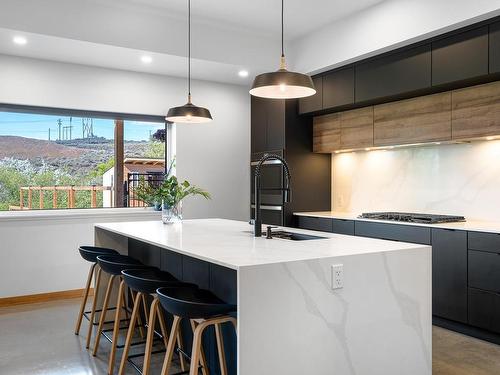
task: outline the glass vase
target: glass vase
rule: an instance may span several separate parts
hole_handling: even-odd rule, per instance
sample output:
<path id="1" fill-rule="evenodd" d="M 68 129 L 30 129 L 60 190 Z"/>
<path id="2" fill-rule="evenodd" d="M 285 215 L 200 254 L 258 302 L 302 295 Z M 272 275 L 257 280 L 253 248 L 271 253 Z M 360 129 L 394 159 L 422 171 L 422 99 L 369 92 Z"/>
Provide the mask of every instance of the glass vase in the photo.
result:
<path id="1" fill-rule="evenodd" d="M 171 224 L 178 223 L 182 222 L 182 201 L 172 206 L 169 206 L 163 203 L 162 204 L 162 222 L 165 224 Z"/>

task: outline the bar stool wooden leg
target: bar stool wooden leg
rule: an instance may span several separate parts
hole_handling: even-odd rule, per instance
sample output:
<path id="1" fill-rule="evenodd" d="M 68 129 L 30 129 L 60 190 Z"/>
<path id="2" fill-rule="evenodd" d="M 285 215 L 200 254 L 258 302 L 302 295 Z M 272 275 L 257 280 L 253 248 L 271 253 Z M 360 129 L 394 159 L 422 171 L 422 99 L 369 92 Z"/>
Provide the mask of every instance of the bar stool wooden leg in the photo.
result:
<path id="1" fill-rule="evenodd" d="M 101 269 L 102 268 L 98 267 L 96 275 L 96 282 L 94 288 L 94 293 L 93 300 L 89 322 L 89 325 L 87 334 L 86 345 L 86 349 L 89 349 L 93 330 L 96 309 L 98 296 L 98 291 L 100 287 L 101 273 Z"/>
<path id="2" fill-rule="evenodd" d="M 113 373 L 115 358 L 116 351 L 116 347 L 118 344 L 119 335 L 119 331 L 121 316 L 121 312 L 122 304 L 124 303 L 123 298 L 123 294 L 125 286 L 125 282 L 122 280 L 120 283 L 117 300 L 115 317 L 114 324 L 112 339 L 111 348 L 109 359 L 108 368 L 108 375 L 112 375 Z"/>
<path id="3" fill-rule="evenodd" d="M 202 374 L 208 375 L 208 373 L 206 365 L 206 361 L 204 357 L 204 353 L 202 345 L 202 337 L 204 330 L 210 325 L 206 323 L 208 322 L 204 322 L 197 324 L 194 333 L 193 343 L 191 356 L 190 375 L 198 375 L 198 366 L 201 361 L 202 369 Z"/>
<path id="4" fill-rule="evenodd" d="M 116 276 L 115 275 L 111 275 L 109 279 L 105 296 L 103 303 L 102 310 L 100 316 L 98 328 L 92 354 L 94 356 L 96 356 L 100 341 L 101 333 L 106 317 L 109 300 L 113 287 L 113 283 Z"/>
<path id="5" fill-rule="evenodd" d="M 167 348 L 163 365 L 161 375 L 168 375 L 174 352 L 176 344 L 177 339 L 179 335 L 181 318 L 174 315 L 174 316 L 170 333 Z"/>
<path id="6" fill-rule="evenodd" d="M 222 328 L 220 324 L 215 324 L 215 330 L 217 346 L 221 375 L 227 375 L 227 371 L 226 358 L 225 354 L 223 338 L 222 333 Z"/>
<path id="7" fill-rule="evenodd" d="M 145 338 L 144 329 L 144 325 L 141 318 L 140 313 L 139 313 L 137 317 L 138 323 L 138 327 L 141 338 L 143 339 Z M 134 296 L 134 292 L 132 292 L 132 294 L 134 297 L 134 306 L 135 308 L 135 303 L 136 297 L 138 293 L 137 291 Z M 140 303 L 139 306 L 140 308 Z"/>
<path id="8" fill-rule="evenodd" d="M 84 294 L 81 304 L 81 305 L 76 324 L 75 331 L 75 335 L 78 335 L 80 330 L 82 320 L 86 305 L 88 298 L 91 283 L 94 272 L 95 266 L 96 268 L 96 263 L 95 263 L 90 267 L 89 271 Z"/>
<path id="9" fill-rule="evenodd" d="M 143 365 L 143 375 L 149 375 L 152 348 L 155 332 L 155 326 L 156 322 L 157 312 L 159 301 L 157 298 L 154 298 L 150 308 L 150 313 L 148 321 L 147 339 L 146 340 L 145 353 Z M 145 311 L 146 309 L 144 304 Z"/>
<path id="10" fill-rule="evenodd" d="M 207 369 L 207 363 L 205 353 L 203 347 L 204 346 L 201 346 L 199 351 L 201 352 L 198 355 L 199 359 L 196 363 L 196 368 L 200 364 L 202 367 L 202 374 L 205 375 L 209 375 Z M 200 325 L 195 320 L 191 319 L 191 325 L 193 333 L 194 334 L 196 330 L 196 328 Z M 194 362 L 191 358 L 191 362 L 190 367 L 192 367 Z M 194 349 L 194 341 L 193 343 L 193 351 Z M 190 354 L 193 356 L 193 353 Z M 196 374 L 198 373 L 197 371 Z"/>
<path id="11" fill-rule="evenodd" d="M 141 304 L 141 298 L 142 294 L 141 292 L 137 292 L 134 300 L 134 304 L 126 339 L 123 349 L 123 351 L 119 371 L 120 375 L 124 374 L 126 364 L 128 357 L 128 355 L 132 341 L 134 333 L 136 321 L 138 320 L 139 311 Z"/>

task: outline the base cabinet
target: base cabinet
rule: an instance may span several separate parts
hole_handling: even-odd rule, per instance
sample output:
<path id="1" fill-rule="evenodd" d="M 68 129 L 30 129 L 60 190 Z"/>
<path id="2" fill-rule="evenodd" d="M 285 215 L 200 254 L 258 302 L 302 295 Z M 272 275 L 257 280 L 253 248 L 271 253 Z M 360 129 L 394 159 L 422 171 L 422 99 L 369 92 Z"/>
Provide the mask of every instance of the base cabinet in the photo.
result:
<path id="1" fill-rule="evenodd" d="M 467 232 L 443 229 L 432 229 L 432 248 L 433 300 L 433 315 L 463 323 L 468 323 L 467 282 Z"/>
<path id="2" fill-rule="evenodd" d="M 500 294 L 473 288 L 469 288 L 468 296 L 469 308 L 469 324 L 473 326 L 491 331 L 496 333 L 500 333 Z"/>

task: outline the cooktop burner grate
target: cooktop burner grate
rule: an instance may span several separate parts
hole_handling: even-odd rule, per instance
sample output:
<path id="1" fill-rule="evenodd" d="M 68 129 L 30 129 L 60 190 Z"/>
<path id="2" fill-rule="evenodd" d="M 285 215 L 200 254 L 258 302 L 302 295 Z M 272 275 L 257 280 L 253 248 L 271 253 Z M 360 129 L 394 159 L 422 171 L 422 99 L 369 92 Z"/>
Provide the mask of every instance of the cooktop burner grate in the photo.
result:
<path id="1" fill-rule="evenodd" d="M 374 212 L 372 213 L 364 213 L 359 216 L 359 218 L 378 220 L 396 221 L 405 222 L 419 223 L 432 224 L 444 223 L 457 222 L 463 222 L 467 220 L 463 216 L 441 215 L 429 214 L 413 213 L 391 212 Z"/>

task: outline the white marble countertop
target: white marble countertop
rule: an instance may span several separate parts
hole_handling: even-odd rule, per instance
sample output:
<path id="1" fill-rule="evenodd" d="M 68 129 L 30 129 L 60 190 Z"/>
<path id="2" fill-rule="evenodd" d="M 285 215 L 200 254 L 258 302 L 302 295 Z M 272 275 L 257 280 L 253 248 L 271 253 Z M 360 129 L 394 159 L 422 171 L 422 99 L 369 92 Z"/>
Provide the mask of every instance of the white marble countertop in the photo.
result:
<path id="1" fill-rule="evenodd" d="M 425 224 L 391 221 L 367 219 L 357 217 L 361 214 L 330 211 L 319 211 L 317 212 L 295 212 L 294 215 L 299 216 L 320 217 L 337 219 L 348 220 L 368 221 L 369 222 L 387 223 L 399 225 L 421 226 L 434 228 L 449 229 L 483 232 L 494 233 L 500 234 L 500 222 L 473 220 L 468 220 L 465 222 L 445 223 L 439 224 Z"/>
<path id="2" fill-rule="evenodd" d="M 252 233 L 253 227 L 246 222 L 221 219 L 199 219 L 197 220 L 185 220 L 182 224 L 164 225 L 160 220 L 150 221 L 95 224 L 95 227 L 109 231 L 179 253 L 233 269 L 244 267 L 335 257 L 427 248 L 428 246 L 328 233 L 289 228 L 285 229 L 297 233 L 307 233 L 327 237 L 327 239 L 296 241 L 275 238 L 271 240 L 264 238 L 255 238 Z"/>

